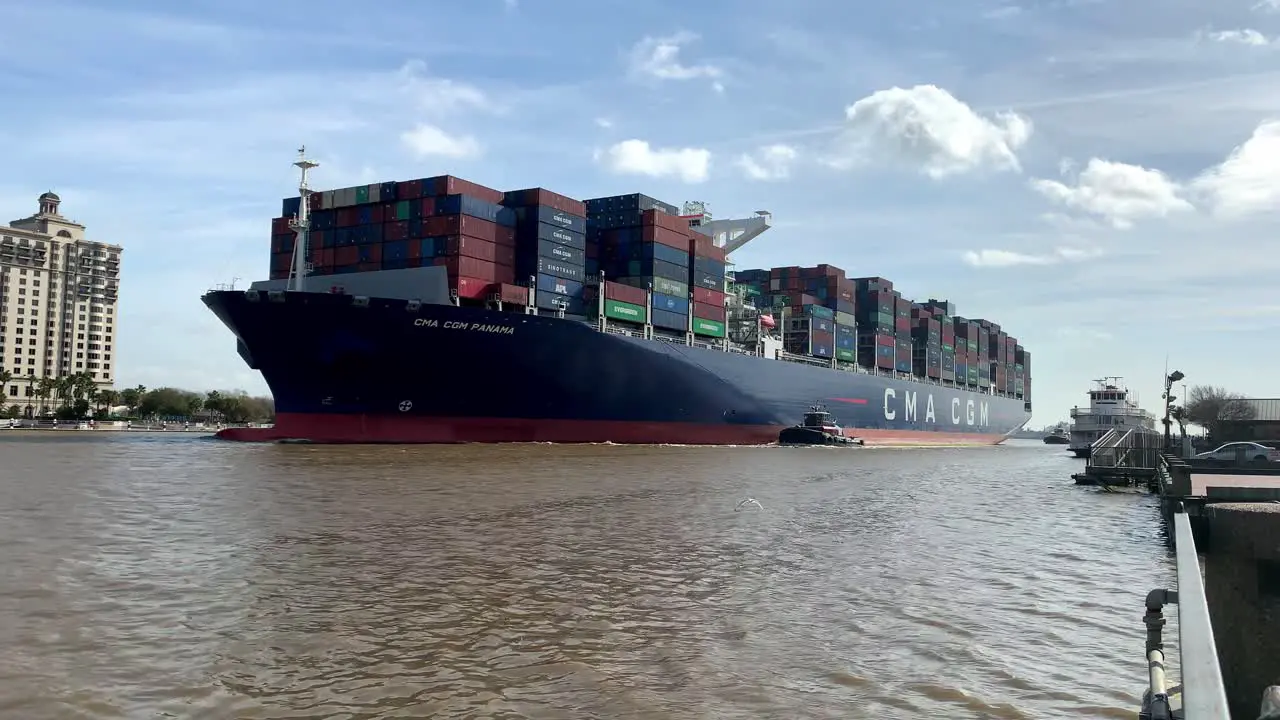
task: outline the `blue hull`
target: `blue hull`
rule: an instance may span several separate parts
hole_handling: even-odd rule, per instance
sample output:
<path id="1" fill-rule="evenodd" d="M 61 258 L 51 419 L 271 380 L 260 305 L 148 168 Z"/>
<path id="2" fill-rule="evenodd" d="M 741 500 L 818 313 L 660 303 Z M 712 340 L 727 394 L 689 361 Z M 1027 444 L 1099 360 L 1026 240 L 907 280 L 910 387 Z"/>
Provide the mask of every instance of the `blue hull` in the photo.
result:
<path id="1" fill-rule="evenodd" d="M 827 368 L 600 332 L 582 321 L 426 303 L 410 311 L 403 300 L 371 299 L 365 308 L 354 304 L 351 296 L 293 292 L 252 300 L 242 291 L 220 291 L 207 294 L 203 301 L 237 336 L 242 357 L 263 375 L 275 398 L 278 422 L 272 429 L 227 431 L 225 437 L 248 440 L 305 439 L 320 442 L 448 443 L 524 441 L 719 444 L 774 443 L 781 429 L 795 424 L 812 405 L 825 404 L 849 433 L 874 444 L 996 444 L 1027 423 L 1030 409 L 1022 400 L 960 389 L 933 382 Z"/>

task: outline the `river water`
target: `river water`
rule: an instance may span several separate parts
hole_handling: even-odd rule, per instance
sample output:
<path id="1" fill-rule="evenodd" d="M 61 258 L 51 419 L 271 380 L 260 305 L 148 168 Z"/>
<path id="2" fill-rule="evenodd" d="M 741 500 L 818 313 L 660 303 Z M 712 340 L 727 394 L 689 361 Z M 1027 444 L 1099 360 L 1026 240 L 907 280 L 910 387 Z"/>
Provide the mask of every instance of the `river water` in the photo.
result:
<path id="1" fill-rule="evenodd" d="M 1017 442 L 998 448 L 890 450 L 580 446 L 328 447 L 229 444 L 182 435 L 30 434 L 0 431 L 0 718 L 49 718 L 966 718 L 1133 717 L 1145 679 L 1142 615 L 1146 591 L 1173 583 L 1173 566 L 1161 543 L 1157 510 L 1151 498 L 1074 487 L 1068 476 L 1082 465 L 1057 447 Z"/>

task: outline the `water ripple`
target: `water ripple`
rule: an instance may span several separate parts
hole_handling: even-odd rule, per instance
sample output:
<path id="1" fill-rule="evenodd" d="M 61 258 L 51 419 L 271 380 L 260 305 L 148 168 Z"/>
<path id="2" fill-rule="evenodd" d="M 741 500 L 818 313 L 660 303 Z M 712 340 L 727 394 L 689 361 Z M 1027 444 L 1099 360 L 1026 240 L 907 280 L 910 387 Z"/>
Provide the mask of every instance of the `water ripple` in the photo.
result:
<path id="1" fill-rule="evenodd" d="M 910 718 L 1132 717 L 1143 679 L 1141 609 L 1146 592 L 1172 578 L 1153 503 L 1145 497 L 1101 495 L 1069 484 L 1076 461 L 1046 446 L 806 454 L 765 449 L 512 446 L 425 448 L 356 448 L 228 445 L 175 436 L 25 436 L 0 436 L 0 454 L 0 717 L 387 718 Z M 755 497 L 764 509 L 734 511 L 744 497 Z"/>

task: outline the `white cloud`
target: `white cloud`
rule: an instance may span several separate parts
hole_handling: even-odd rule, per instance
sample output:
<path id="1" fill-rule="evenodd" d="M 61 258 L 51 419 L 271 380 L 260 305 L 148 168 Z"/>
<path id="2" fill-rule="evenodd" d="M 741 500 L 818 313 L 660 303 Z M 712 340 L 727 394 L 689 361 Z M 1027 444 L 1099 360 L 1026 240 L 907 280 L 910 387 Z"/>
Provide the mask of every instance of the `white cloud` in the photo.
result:
<path id="1" fill-rule="evenodd" d="M 1094 158 L 1090 160 L 1073 185 L 1053 180 L 1035 179 L 1031 181 L 1031 187 L 1054 202 L 1102 218 L 1117 228 L 1130 228 L 1135 220 L 1152 217 L 1163 217 L 1172 213 L 1193 209 L 1192 204 L 1182 197 L 1179 185 L 1160 171 L 1133 165 Z M 1063 170 L 1071 166 L 1064 163 Z"/>
<path id="2" fill-rule="evenodd" d="M 596 118 L 595 122 L 598 127 L 605 129 L 610 129 L 614 127 L 614 123 L 610 120 L 606 118 L 600 117 L 602 118 Z"/>
<path id="3" fill-rule="evenodd" d="M 1046 253 L 1033 254 L 997 249 L 986 249 L 965 252 L 962 257 L 965 264 L 979 268 L 1003 268 L 1032 265 L 1037 266 L 1052 265 L 1068 262 L 1077 262 L 1097 257 L 1102 254 L 1099 250 L 1063 246 Z"/>
<path id="4" fill-rule="evenodd" d="M 983 15 L 986 19 L 997 20 L 1009 19 L 1021 15 L 1023 11 L 1021 7 L 1014 5 L 1007 5 L 987 11 Z"/>
<path id="5" fill-rule="evenodd" d="M 1265 12 L 1280 12 L 1280 0 L 1259 0 L 1253 7 L 1254 10 Z"/>
<path id="6" fill-rule="evenodd" d="M 629 56 L 629 71 L 633 77 L 682 81 L 700 79 L 720 80 L 724 75 L 723 69 L 713 64 L 686 65 L 681 62 L 680 53 L 685 46 L 699 39 L 698 34 L 682 31 L 665 37 L 646 36 L 634 45 Z M 718 82 L 714 84 L 723 89 L 722 85 Z"/>
<path id="7" fill-rule="evenodd" d="M 1258 47 L 1270 45 L 1272 41 L 1257 30 L 1247 29 L 1219 31 L 1207 33 L 1207 38 L 1215 42 L 1237 44 Z"/>
<path id="8" fill-rule="evenodd" d="M 761 148 L 754 154 L 743 154 L 738 158 L 737 163 L 750 179 L 762 181 L 785 179 L 789 177 L 791 167 L 798 157 L 798 151 L 793 147 L 781 144 L 777 144 Z"/>
<path id="9" fill-rule="evenodd" d="M 1234 149 L 1222 163 L 1203 172 L 1191 184 L 1191 189 L 1210 212 L 1217 216 L 1233 218 L 1280 208 L 1280 121 L 1268 121 L 1259 125 L 1248 140 Z"/>
<path id="10" fill-rule="evenodd" d="M 610 171 L 621 174 L 630 174 L 654 177 L 677 177 L 687 183 L 698 183 L 706 181 L 709 176 L 711 154 L 709 150 L 698 148 L 675 148 L 659 149 L 653 148 L 643 140 L 631 139 L 616 144 L 595 156 Z"/>
<path id="11" fill-rule="evenodd" d="M 879 91 L 852 104 L 846 110 L 847 123 L 838 151 L 826 161 L 836 168 L 846 168 L 877 159 L 905 161 L 933 179 L 986 169 L 1000 171 L 1021 171 L 1016 152 L 1031 138 L 1032 126 L 1028 119 L 1009 111 L 985 118 L 945 90 L 933 85 L 919 85 L 906 89 L 898 87 Z"/>
<path id="12" fill-rule="evenodd" d="M 451 134 L 434 125 L 422 123 L 413 129 L 402 134 L 401 139 L 408 149 L 418 158 L 435 157 L 460 158 L 469 158 L 478 156 L 482 150 L 479 142 L 472 136 Z"/>

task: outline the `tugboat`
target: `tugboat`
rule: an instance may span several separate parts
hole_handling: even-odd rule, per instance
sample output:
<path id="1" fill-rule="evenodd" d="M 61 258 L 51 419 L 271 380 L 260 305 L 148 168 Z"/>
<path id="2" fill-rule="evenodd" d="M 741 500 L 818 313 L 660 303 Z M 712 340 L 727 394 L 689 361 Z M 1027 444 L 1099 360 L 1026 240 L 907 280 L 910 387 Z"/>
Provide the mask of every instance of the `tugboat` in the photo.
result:
<path id="1" fill-rule="evenodd" d="M 860 446 L 865 443 L 860 439 L 848 437 L 830 414 L 821 406 L 814 406 L 805 414 L 801 424 L 782 430 L 778 441 L 780 445 L 822 445 L 845 446 Z"/>
<path id="2" fill-rule="evenodd" d="M 1070 444 L 1070 436 L 1067 430 L 1063 427 L 1059 426 L 1053 430 L 1043 438 L 1043 443 L 1051 445 L 1066 445 Z"/>

